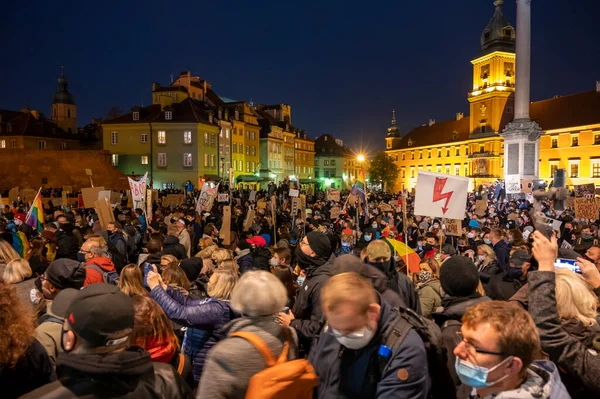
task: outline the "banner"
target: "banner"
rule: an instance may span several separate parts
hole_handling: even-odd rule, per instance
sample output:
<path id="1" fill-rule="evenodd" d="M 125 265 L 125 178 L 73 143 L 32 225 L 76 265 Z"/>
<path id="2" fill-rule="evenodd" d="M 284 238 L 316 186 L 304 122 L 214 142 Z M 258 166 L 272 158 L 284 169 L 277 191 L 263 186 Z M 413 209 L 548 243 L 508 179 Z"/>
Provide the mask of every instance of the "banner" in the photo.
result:
<path id="1" fill-rule="evenodd" d="M 289 196 L 292 197 L 298 197 L 299 195 L 299 190 L 295 189 L 290 189 L 289 192 Z"/>
<path id="2" fill-rule="evenodd" d="M 455 236 L 460 237 L 462 234 L 462 220 L 460 219 L 445 219 L 444 223 L 446 228 L 446 235 L 451 236 Z"/>
<path id="3" fill-rule="evenodd" d="M 146 184 L 148 172 L 146 172 L 142 178 L 138 181 L 134 181 L 134 180 L 128 177 L 129 184 L 131 191 L 132 198 L 133 204 L 134 209 L 144 209 L 144 204 L 146 200 Z"/>
<path id="4" fill-rule="evenodd" d="M 340 202 L 340 190 L 332 189 L 333 188 L 328 188 L 326 193 L 326 197 L 327 201 L 331 201 Z"/>
<path id="5" fill-rule="evenodd" d="M 574 187 L 575 197 L 594 197 L 595 193 L 595 185 L 592 183 L 588 183 L 590 184 L 576 185 Z"/>
<path id="6" fill-rule="evenodd" d="M 146 193 L 146 221 L 148 225 L 152 220 L 153 211 L 153 201 L 152 199 L 153 195 L 152 190 L 147 190 Z"/>
<path id="7" fill-rule="evenodd" d="M 476 200 L 475 214 L 481 217 L 485 215 L 487 208 L 487 200 Z"/>
<path id="8" fill-rule="evenodd" d="M 332 207 L 330 211 L 330 219 L 337 219 L 339 216 L 341 212 L 341 209 L 338 207 Z"/>
<path id="9" fill-rule="evenodd" d="M 229 202 L 229 194 L 225 193 L 223 194 L 218 194 L 218 202 Z"/>
<path id="10" fill-rule="evenodd" d="M 505 189 L 507 194 L 517 194 L 521 193 L 521 183 L 520 176 L 518 175 L 505 175 Z"/>
<path id="11" fill-rule="evenodd" d="M 449 175 L 445 175 L 429 172 L 420 171 L 418 175 L 416 189 L 414 214 L 422 216 L 440 217 L 454 219 L 463 219 L 465 215 L 465 206 L 467 197 L 469 178 L 465 177 Z"/>
<path id="12" fill-rule="evenodd" d="M 94 201 L 94 207 L 98 216 L 98 220 L 99 220 L 102 230 L 106 230 L 109 223 L 114 222 L 114 214 L 108 201 L 105 198 Z"/>
<path id="13" fill-rule="evenodd" d="M 25 203 L 32 203 L 34 200 L 38 192 L 36 190 L 32 189 L 22 189 L 21 191 L 20 189 L 20 194 L 21 200 Z"/>
<path id="14" fill-rule="evenodd" d="M 521 189 L 523 193 L 532 193 L 533 187 L 533 182 L 530 178 L 529 180 L 521 180 Z"/>
<path id="15" fill-rule="evenodd" d="M 211 188 L 211 184 L 207 180 L 204 184 L 201 192 L 197 202 L 196 211 L 198 214 L 202 214 L 202 212 L 206 211 L 210 212 L 212 207 L 213 203 L 218 191 L 219 183 L 218 183 Z"/>
<path id="16" fill-rule="evenodd" d="M 596 202 L 594 198 L 575 198 L 574 200 L 575 214 L 577 218 L 592 219 L 598 219 L 598 209 L 596 205 Z"/>

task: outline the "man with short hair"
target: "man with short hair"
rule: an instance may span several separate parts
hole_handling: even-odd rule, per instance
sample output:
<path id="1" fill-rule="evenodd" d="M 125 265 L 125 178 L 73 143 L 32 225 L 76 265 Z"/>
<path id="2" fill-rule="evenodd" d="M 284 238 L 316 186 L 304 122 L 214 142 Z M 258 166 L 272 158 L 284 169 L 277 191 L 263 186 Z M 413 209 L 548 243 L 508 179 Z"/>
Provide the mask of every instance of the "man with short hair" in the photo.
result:
<path id="1" fill-rule="evenodd" d="M 389 304 L 383 301 L 370 282 L 353 272 L 337 274 L 330 278 L 321 291 L 322 308 L 327 322 L 316 344 L 312 349 L 309 358 L 319 378 L 319 384 L 315 390 L 315 398 L 427 398 L 431 383 L 428 371 L 427 356 L 422 339 L 414 329 L 410 329 L 397 350 L 385 355 L 378 356 L 378 351 L 385 343 L 383 339 L 384 332 L 396 323 L 396 318 L 401 316 L 392 310 Z"/>
<path id="2" fill-rule="evenodd" d="M 274 251 L 273 256 L 270 260 L 270 265 L 273 267 L 290 267 L 291 261 L 291 251 L 287 248 L 276 248 Z"/>
<path id="3" fill-rule="evenodd" d="M 593 245 L 586 251 L 585 256 L 587 258 L 596 265 L 596 266 L 600 271 L 600 246 L 598 245 Z"/>
<path id="4" fill-rule="evenodd" d="M 499 265 L 505 270 L 509 263 L 509 256 L 510 250 L 508 244 L 505 242 L 504 237 L 502 230 L 495 228 L 490 233 L 490 237 L 494 252 Z"/>
<path id="5" fill-rule="evenodd" d="M 122 226 L 120 223 L 115 221 L 116 222 L 109 222 L 107 226 L 108 242 L 114 247 L 112 251 L 116 250 L 127 259 L 128 256 L 127 243 L 122 231 Z"/>
<path id="6" fill-rule="evenodd" d="M 481 399 L 540 398 L 566 399 L 570 397 L 560 379 L 557 367 L 552 362 L 535 360 L 541 353 L 539 333 L 530 315 L 518 305 L 502 301 L 487 301 L 468 308 L 463 317 L 459 343 L 454 350 L 456 372 L 463 384 L 474 389 L 468 397 Z"/>
<path id="7" fill-rule="evenodd" d="M 189 387 L 172 366 L 158 362 L 153 362 L 148 352 L 136 346 L 131 346 L 130 339 L 134 325 L 134 310 L 131 298 L 116 287 L 106 284 L 95 284 L 78 292 L 66 312 L 61 342 L 64 352 L 59 355 L 57 361 L 58 380 L 35 390 L 21 398 L 30 399 L 103 398 L 110 397 L 145 398 L 154 396 L 177 399 L 190 397 L 191 393 Z"/>
<path id="8" fill-rule="evenodd" d="M 530 259 L 531 255 L 527 252 L 523 250 L 515 250 L 510 257 L 509 267 L 499 274 L 491 276 L 488 283 L 485 286 L 486 293 L 491 299 L 508 301 L 521 287 L 527 283 L 527 273 L 531 270 L 532 266 Z"/>
<path id="9" fill-rule="evenodd" d="M 573 243 L 575 251 L 582 255 L 585 255 L 587 250 L 591 247 L 598 244 L 598 239 L 594 237 L 590 225 L 586 225 L 581 228 L 580 236 Z"/>
<path id="10" fill-rule="evenodd" d="M 185 248 L 187 257 L 188 259 L 191 255 L 191 238 L 187 230 L 186 225 L 186 220 L 180 217 L 176 223 L 178 231 L 178 235 L 179 243 Z"/>
<path id="11" fill-rule="evenodd" d="M 100 246 L 97 241 L 87 240 L 82 246 L 78 254 L 78 260 L 84 263 L 86 272 L 84 288 L 91 284 L 106 282 L 104 278 L 105 273 L 116 272 L 115 266 L 110 258 L 107 246 Z"/>

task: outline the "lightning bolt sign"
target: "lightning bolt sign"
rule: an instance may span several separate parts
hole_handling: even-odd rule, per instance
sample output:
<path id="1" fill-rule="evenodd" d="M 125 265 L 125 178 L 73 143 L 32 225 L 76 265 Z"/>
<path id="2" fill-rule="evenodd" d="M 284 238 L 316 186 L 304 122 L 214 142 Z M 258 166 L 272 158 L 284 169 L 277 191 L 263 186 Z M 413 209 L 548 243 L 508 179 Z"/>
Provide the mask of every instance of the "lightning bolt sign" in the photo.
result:
<path id="1" fill-rule="evenodd" d="M 447 178 L 441 178 L 437 177 L 434 184 L 433 195 L 433 202 L 435 202 L 446 199 L 442 209 L 443 214 L 447 213 L 448 208 L 448 204 L 454 192 L 450 191 L 445 193 L 442 193 L 443 190 L 447 181 Z"/>

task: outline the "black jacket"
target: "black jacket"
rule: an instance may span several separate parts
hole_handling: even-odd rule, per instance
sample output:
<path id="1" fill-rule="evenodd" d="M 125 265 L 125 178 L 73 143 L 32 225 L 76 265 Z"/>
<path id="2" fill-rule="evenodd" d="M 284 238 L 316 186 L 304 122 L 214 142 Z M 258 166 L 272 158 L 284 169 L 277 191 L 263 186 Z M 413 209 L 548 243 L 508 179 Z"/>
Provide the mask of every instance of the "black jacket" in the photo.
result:
<path id="1" fill-rule="evenodd" d="M 488 284 L 484 286 L 487 295 L 493 300 L 498 300 L 507 301 L 527 282 L 524 280 L 516 279 L 508 276 L 506 271 L 502 273 L 491 277 Z"/>
<path id="2" fill-rule="evenodd" d="M 59 381 L 54 382 L 37 389 L 24 396 L 25 399 L 100 398 L 114 398 L 141 399 L 157 397 L 168 399 L 192 398 L 191 390 L 187 384 L 171 365 L 160 363 L 152 363 L 149 353 L 138 347 L 134 347 L 124 352 L 102 355 L 79 355 L 63 353 L 59 355 L 57 361 Z"/>
<path id="3" fill-rule="evenodd" d="M 57 246 L 56 259 L 65 258 L 75 260 L 77 260 L 77 254 L 79 250 L 79 243 L 77 239 L 72 232 L 66 232 L 62 230 L 58 230 L 55 235 L 57 239 Z"/>
<path id="4" fill-rule="evenodd" d="M 500 241 L 496 243 L 493 247 L 494 252 L 497 260 L 500 267 L 504 269 L 509 266 L 510 249 L 508 245 L 504 240 L 500 240 Z"/>
<path id="5" fill-rule="evenodd" d="M 269 261 L 271 257 L 271 253 L 268 248 L 264 247 L 258 247 L 250 252 L 252 257 L 253 268 L 255 269 L 269 271 L 270 269 Z"/>
<path id="6" fill-rule="evenodd" d="M 179 238 L 170 235 L 165 238 L 163 245 L 163 250 L 162 255 L 174 255 L 177 259 L 181 260 L 187 258 L 187 251 L 183 245 L 179 243 Z"/>
<path id="7" fill-rule="evenodd" d="M 399 294 L 405 306 L 413 310 L 418 314 L 421 314 L 421 308 L 419 296 L 413 283 L 404 273 L 397 272 L 394 260 L 393 256 L 388 262 L 368 262 L 368 264 L 374 267 L 383 273 L 388 280 L 388 288 Z"/>
<path id="8" fill-rule="evenodd" d="M 44 347 L 35 339 L 15 366 L 10 368 L 0 365 L 0 385 L 2 389 L 1 397 L 7 399 L 17 398 L 33 389 L 35 389 L 56 380 L 56 376 L 53 365 Z"/>

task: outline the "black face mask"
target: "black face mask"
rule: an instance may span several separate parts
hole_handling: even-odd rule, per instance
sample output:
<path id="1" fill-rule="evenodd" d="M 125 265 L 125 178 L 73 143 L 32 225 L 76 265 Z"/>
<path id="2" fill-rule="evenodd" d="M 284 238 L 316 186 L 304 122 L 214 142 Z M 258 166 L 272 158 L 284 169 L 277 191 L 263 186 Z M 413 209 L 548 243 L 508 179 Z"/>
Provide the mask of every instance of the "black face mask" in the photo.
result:
<path id="1" fill-rule="evenodd" d="M 467 247 L 465 246 L 458 246 L 459 251 L 461 252 L 465 251 Z"/>
<path id="2" fill-rule="evenodd" d="M 431 251 L 433 248 L 434 247 L 430 244 L 425 244 L 424 249 L 427 251 Z"/>
<path id="3" fill-rule="evenodd" d="M 305 254 L 298 245 L 295 250 L 295 257 L 299 267 L 303 270 L 313 265 L 314 263 L 315 258 L 310 257 L 310 256 Z"/>

